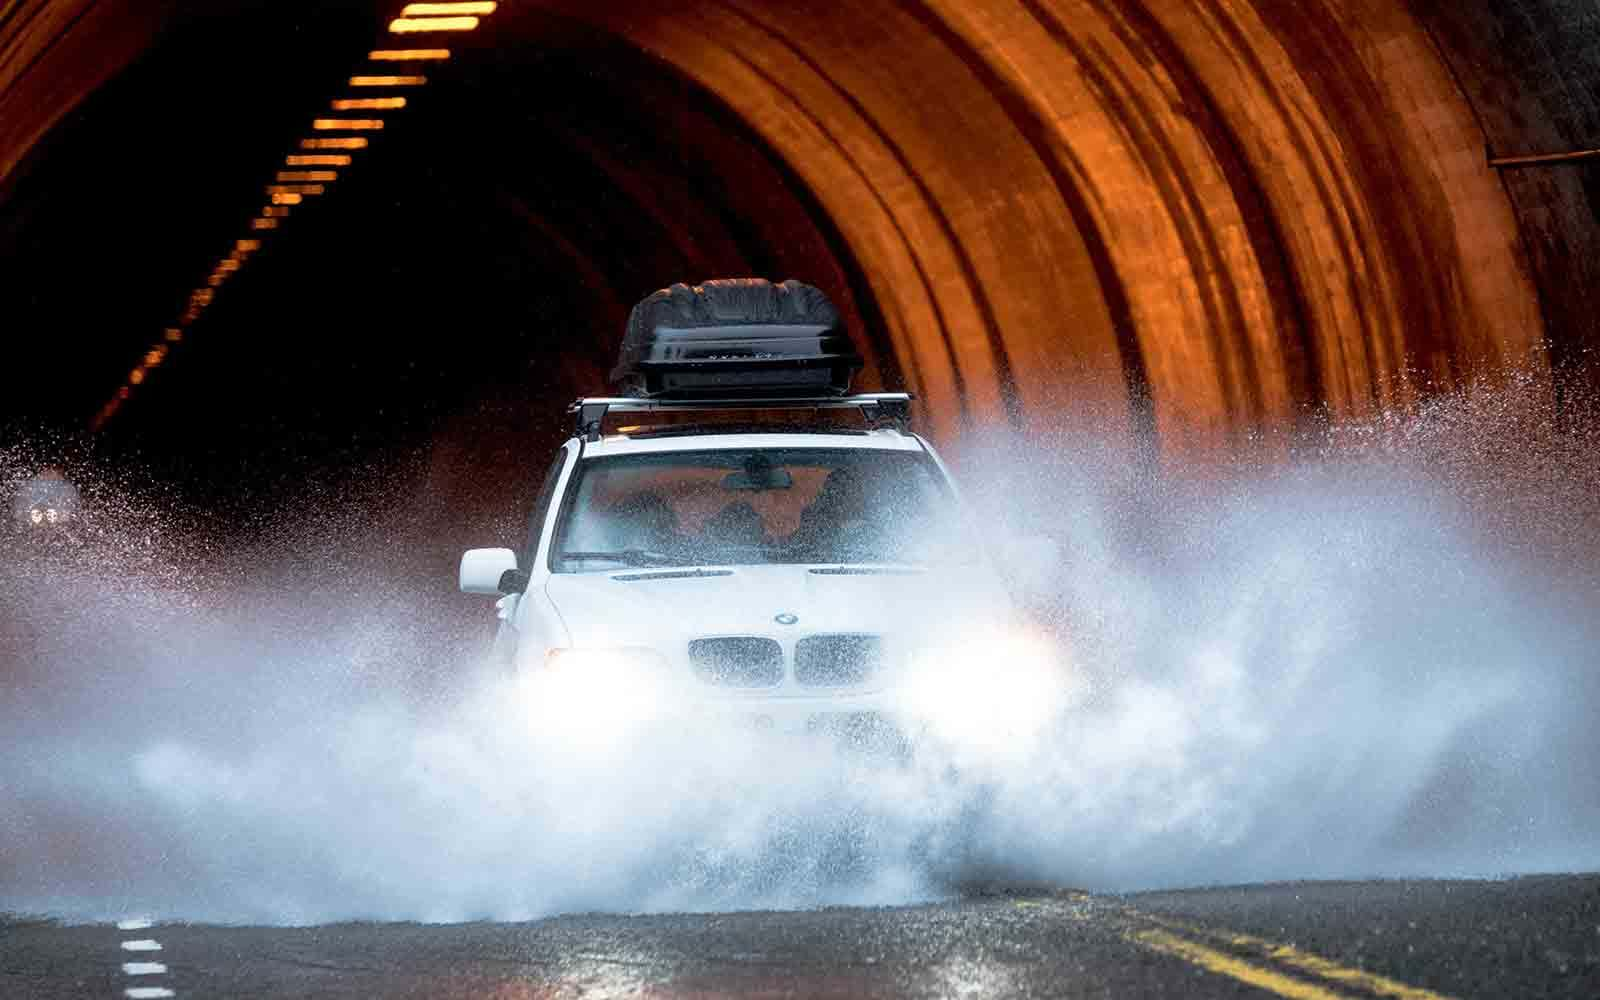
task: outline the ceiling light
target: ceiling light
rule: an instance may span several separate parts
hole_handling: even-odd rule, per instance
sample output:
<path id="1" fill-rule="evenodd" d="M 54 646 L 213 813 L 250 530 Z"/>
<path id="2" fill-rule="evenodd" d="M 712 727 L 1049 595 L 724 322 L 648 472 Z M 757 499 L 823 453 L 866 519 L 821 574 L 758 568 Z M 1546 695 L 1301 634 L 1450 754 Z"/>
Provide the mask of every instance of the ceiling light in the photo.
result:
<path id="1" fill-rule="evenodd" d="M 461 17 L 401 18 L 390 21 L 389 32 L 400 34 L 408 33 L 470 31 L 479 26 L 479 17 Z"/>
<path id="2" fill-rule="evenodd" d="M 302 149 L 361 149 L 367 147 L 369 140 L 365 137 L 345 137 L 343 138 L 324 138 L 302 139 L 299 144 Z"/>
<path id="3" fill-rule="evenodd" d="M 372 87 L 421 85 L 427 83 L 427 77 L 418 75 L 359 75 L 350 78 L 349 85 L 353 87 Z"/>
<path id="4" fill-rule="evenodd" d="M 290 166 L 346 166 L 352 162 L 351 156 L 344 154 L 311 154 L 309 155 L 290 155 L 286 157 L 286 164 Z"/>
<path id="5" fill-rule="evenodd" d="M 279 171 L 276 176 L 277 181 L 286 183 L 299 182 L 332 181 L 337 179 L 337 171 L 329 170 L 306 170 L 302 171 Z"/>
<path id="6" fill-rule="evenodd" d="M 278 218 L 257 218 L 252 220 L 251 227 L 254 230 L 267 230 L 276 229 L 278 225 Z"/>
<path id="7" fill-rule="evenodd" d="M 354 110 L 383 110 L 404 108 L 407 102 L 405 97 L 393 97 L 389 98 L 366 98 L 333 100 L 332 108 L 339 111 Z"/>
<path id="8" fill-rule="evenodd" d="M 412 17 L 465 14 L 490 15 L 497 9 L 497 3 L 484 0 L 467 0 L 467 2 L 430 2 L 412 3 L 405 6 L 401 13 L 403 17 Z"/>
<path id="9" fill-rule="evenodd" d="M 369 52 L 369 59 L 377 61 L 413 61 L 444 60 L 450 58 L 450 51 L 446 49 L 396 49 L 392 50 L 376 50 Z"/>
<path id="10" fill-rule="evenodd" d="M 362 119 L 329 118 L 325 119 L 314 119 L 313 128 L 317 130 L 333 130 L 360 131 L 381 130 L 384 126 L 383 119 Z"/>

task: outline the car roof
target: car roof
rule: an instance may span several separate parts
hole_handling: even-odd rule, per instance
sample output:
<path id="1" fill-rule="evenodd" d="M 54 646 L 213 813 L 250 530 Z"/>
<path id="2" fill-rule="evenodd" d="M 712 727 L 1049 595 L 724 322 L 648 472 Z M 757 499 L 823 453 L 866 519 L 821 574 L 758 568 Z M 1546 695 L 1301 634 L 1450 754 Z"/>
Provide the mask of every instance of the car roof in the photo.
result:
<path id="1" fill-rule="evenodd" d="M 679 452 L 749 448 L 848 449 L 916 452 L 925 451 L 921 438 L 892 429 L 873 430 L 842 433 L 810 432 L 653 434 L 634 438 L 624 434 L 607 435 L 599 440 L 583 443 L 584 457 L 599 457 L 630 454 Z"/>

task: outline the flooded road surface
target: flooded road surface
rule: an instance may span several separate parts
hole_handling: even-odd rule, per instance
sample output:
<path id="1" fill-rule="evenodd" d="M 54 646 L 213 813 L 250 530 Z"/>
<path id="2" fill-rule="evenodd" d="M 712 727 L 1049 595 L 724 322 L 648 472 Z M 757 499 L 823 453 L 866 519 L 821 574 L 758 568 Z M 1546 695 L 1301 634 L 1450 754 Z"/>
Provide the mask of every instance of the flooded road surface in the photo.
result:
<path id="1" fill-rule="evenodd" d="M 797 997 L 1181 996 L 1378 997 L 1427 1000 L 1443 997 L 1591 997 L 1600 992 L 1600 875 L 1519 878 L 1505 881 L 1401 881 L 1280 884 L 1113 896 L 1065 892 L 977 895 L 950 902 L 903 907 L 635 916 L 563 916 L 533 922 L 440 925 L 349 923 L 295 929 L 166 924 L 131 918 L 118 926 L 62 926 L 16 921 L 0 924 L 0 991 L 18 997 L 403 997 L 464 998 L 792 996 Z"/>

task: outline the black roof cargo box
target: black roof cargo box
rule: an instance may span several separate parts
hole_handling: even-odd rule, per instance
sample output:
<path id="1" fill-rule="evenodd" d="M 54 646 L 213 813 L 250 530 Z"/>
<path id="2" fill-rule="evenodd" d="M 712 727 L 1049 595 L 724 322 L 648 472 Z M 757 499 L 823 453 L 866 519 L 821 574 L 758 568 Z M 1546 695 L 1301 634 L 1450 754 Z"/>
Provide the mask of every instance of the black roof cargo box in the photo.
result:
<path id="1" fill-rule="evenodd" d="M 841 396 L 848 393 L 851 380 L 863 363 L 843 329 L 836 308 L 818 288 L 792 280 L 777 284 L 761 279 L 716 279 L 693 287 L 679 283 L 648 296 L 633 308 L 612 380 L 634 397 L 691 398 L 698 396 Z"/>

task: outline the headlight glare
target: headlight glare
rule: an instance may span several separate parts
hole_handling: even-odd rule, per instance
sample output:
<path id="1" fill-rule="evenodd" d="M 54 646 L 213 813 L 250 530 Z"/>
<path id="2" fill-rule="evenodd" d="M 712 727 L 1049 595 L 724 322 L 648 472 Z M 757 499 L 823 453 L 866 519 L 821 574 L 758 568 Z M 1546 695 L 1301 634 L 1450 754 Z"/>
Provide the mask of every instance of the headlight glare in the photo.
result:
<path id="1" fill-rule="evenodd" d="M 998 630 L 921 651 L 909 657 L 899 694 L 905 711 L 928 727 L 932 734 L 956 747 L 993 756 L 1026 751 L 1076 695 L 1079 683 L 1053 644 L 1031 636 Z"/>
<path id="2" fill-rule="evenodd" d="M 634 728 L 660 718 L 667 693 L 665 659 L 656 651 L 641 647 L 617 647 L 609 648 L 558 648 L 547 651 L 543 668 L 524 673 L 524 688 L 534 726 L 542 733 L 571 746 L 597 747 L 613 743 Z"/>
<path id="3" fill-rule="evenodd" d="M 654 650 L 643 647 L 576 648 L 559 647 L 550 649 L 546 652 L 545 669 L 563 671 L 600 671 L 604 672 L 642 670 L 664 666 L 664 658 Z"/>

